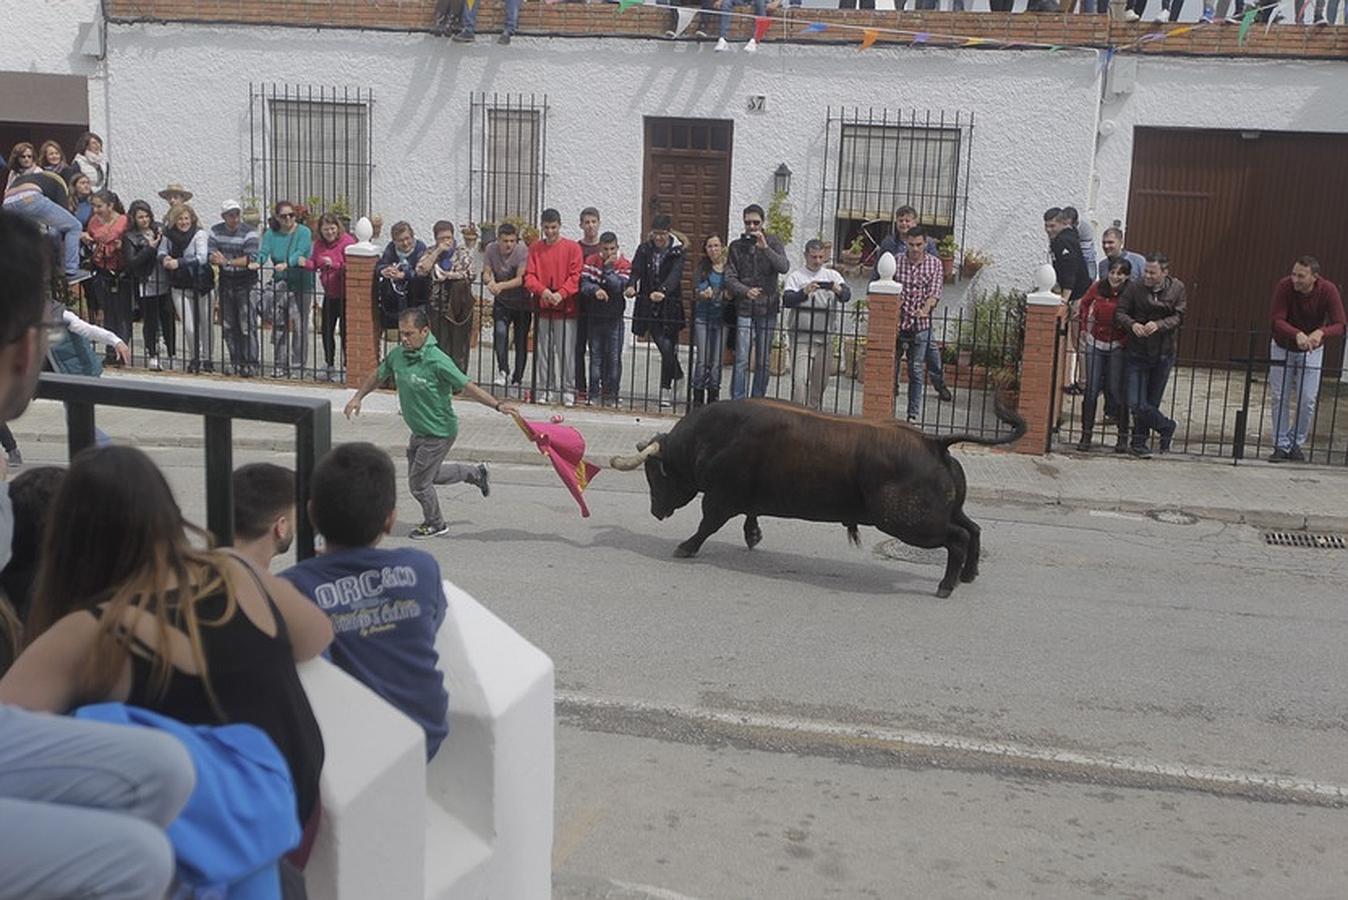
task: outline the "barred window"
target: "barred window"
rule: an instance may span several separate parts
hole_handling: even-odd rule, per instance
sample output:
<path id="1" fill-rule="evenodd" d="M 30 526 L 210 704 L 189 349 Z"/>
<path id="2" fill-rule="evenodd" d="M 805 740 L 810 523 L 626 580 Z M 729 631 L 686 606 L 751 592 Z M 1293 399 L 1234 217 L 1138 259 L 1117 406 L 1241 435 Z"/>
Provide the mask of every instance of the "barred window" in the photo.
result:
<path id="1" fill-rule="evenodd" d="M 888 218 L 899 205 L 912 205 L 918 212 L 919 221 L 925 224 L 948 228 L 954 227 L 957 202 L 960 132 L 957 128 L 932 128 L 905 126 L 852 124 L 843 126 L 839 148 L 839 192 L 837 216 L 862 220 Z"/>
<path id="2" fill-rule="evenodd" d="M 544 194 L 547 177 L 545 170 L 546 155 L 547 95 L 473 93 L 470 99 L 469 181 L 470 207 L 478 222 L 499 223 L 509 218 L 533 225 L 546 205 Z"/>
<path id="3" fill-rule="evenodd" d="M 331 211 L 355 218 L 369 213 L 372 164 L 370 120 L 371 97 L 368 91 L 331 88 L 266 85 L 253 87 L 253 156 L 255 173 L 260 169 L 263 177 L 262 194 L 258 199 L 270 204 L 282 199 L 307 205 L 316 212 Z"/>
<path id="4" fill-rule="evenodd" d="M 882 239 L 891 231 L 893 210 L 906 204 L 916 208 L 919 222 L 937 237 L 962 234 L 967 208 L 973 120 L 967 112 L 833 108 L 828 111 L 823 199 L 819 233 L 833 234 L 836 248 L 860 253 L 868 262 Z"/>

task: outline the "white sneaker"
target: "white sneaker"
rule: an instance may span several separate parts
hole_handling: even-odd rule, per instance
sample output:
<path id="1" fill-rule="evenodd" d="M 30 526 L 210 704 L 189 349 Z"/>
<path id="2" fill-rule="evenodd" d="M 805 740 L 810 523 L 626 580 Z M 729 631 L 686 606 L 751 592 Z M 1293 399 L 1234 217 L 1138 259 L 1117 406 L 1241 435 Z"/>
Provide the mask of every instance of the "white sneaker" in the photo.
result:
<path id="1" fill-rule="evenodd" d="M 662 388 L 660 391 L 660 397 L 659 404 L 662 409 L 672 408 L 673 404 L 672 390 L 668 388 Z"/>
<path id="2" fill-rule="evenodd" d="M 494 379 L 493 384 L 499 387 L 506 387 L 508 378 L 507 373 L 500 371 L 498 371 Z"/>
<path id="3" fill-rule="evenodd" d="M 147 368 L 151 371 L 162 371 L 162 370 L 158 356 L 150 356 L 147 361 Z"/>
<path id="4" fill-rule="evenodd" d="M 756 40 L 750 39 L 744 47 L 744 52 L 749 53 L 754 53 L 758 48 Z"/>
<path id="5" fill-rule="evenodd" d="M 574 395 L 563 393 L 562 396 L 562 405 L 567 408 L 573 408 L 575 405 L 575 400 Z"/>
<path id="6" fill-rule="evenodd" d="M 1141 17 L 1136 11 L 1130 9 L 1125 11 L 1123 18 L 1125 22 L 1132 23 L 1140 21 Z"/>
<path id="7" fill-rule="evenodd" d="M 715 52 L 723 52 L 731 49 L 729 42 L 723 37 L 719 37 L 715 47 Z"/>

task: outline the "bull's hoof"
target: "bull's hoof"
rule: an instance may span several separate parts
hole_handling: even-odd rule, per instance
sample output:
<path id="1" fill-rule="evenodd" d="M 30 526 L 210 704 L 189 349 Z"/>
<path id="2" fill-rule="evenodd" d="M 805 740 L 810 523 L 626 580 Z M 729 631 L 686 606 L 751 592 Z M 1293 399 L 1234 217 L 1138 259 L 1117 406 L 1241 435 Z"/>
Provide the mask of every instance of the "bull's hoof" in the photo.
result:
<path id="1" fill-rule="evenodd" d="M 953 591 L 953 587 L 949 587 L 942 585 L 940 585 L 936 593 L 936 597 L 944 599 L 950 597 Z"/>
<path id="2" fill-rule="evenodd" d="M 756 527 L 752 529 L 746 529 L 744 534 L 747 547 L 751 549 L 761 542 L 762 536 L 761 528 Z"/>
<path id="3" fill-rule="evenodd" d="M 974 571 L 961 572 L 960 579 L 962 583 L 972 583 L 978 576 L 977 570 Z"/>
<path id="4" fill-rule="evenodd" d="M 695 556 L 699 549 L 685 544 L 681 544 L 676 547 L 673 556 L 676 558 L 690 558 Z"/>

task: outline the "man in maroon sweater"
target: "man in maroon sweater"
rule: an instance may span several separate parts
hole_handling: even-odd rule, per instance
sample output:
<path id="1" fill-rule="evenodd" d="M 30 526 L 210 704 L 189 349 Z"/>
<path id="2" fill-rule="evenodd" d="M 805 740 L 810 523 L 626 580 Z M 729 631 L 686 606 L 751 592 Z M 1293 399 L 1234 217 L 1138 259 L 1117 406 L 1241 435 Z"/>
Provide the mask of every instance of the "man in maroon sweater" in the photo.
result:
<path id="1" fill-rule="evenodd" d="M 576 241 L 560 236 L 561 218 L 557 209 L 544 209 L 541 218 L 542 237 L 530 246 L 523 284 L 535 301 L 538 312 L 536 360 L 541 403 L 554 403 L 554 391 L 560 389 L 562 405 L 570 408 L 575 402 L 575 353 L 577 329 L 579 281 L 583 262 L 580 246 Z"/>
<path id="2" fill-rule="evenodd" d="M 1312 256 L 1302 256 L 1294 264 L 1290 275 L 1281 279 L 1275 287 L 1272 303 L 1271 320 L 1273 335 L 1270 352 L 1269 390 L 1272 408 L 1272 424 L 1275 447 L 1270 462 L 1305 461 L 1303 447 L 1309 435 L 1314 416 L 1322 369 L 1325 338 L 1345 335 L 1345 311 L 1339 291 L 1333 283 L 1319 276 L 1319 262 Z M 1288 421 L 1295 394 L 1295 417 Z"/>

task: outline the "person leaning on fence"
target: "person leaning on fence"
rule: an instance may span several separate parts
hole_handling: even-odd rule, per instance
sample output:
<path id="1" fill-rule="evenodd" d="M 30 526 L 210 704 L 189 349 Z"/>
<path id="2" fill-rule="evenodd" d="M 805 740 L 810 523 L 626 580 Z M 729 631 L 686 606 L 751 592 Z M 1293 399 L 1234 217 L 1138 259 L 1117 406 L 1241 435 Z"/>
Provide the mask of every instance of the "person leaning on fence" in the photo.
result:
<path id="1" fill-rule="evenodd" d="M 639 245 L 632 258 L 631 278 L 623 296 L 635 299 L 631 332 L 639 338 L 649 338 L 656 346 L 661 358 L 659 403 L 661 408 L 672 408 L 674 401 L 674 384 L 685 377 L 678 358 L 678 337 L 684 326 L 684 312 L 681 295 L 685 244 L 671 229 L 671 217 L 666 214 L 655 215 L 649 239 Z"/>
<path id="2" fill-rule="evenodd" d="M 324 538 L 324 554 L 301 562 L 281 573 L 331 618 L 336 636 L 327 654 L 332 662 L 417 723 L 423 729 L 427 761 L 433 758 L 448 732 L 448 698 L 434 642 L 448 610 L 439 564 L 430 554 L 411 547 L 379 548 L 396 523 L 396 472 L 388 453 L 370 443 L 346 443 L 333 448 L 316 465 L 311 485 L 310 519 Z"/>
<path id="3" fill-rule="evenodd" d="M 528 250 L 520 241 L 516 226 L 507 222 L 497 226 L 496 239 L 488 244 L 483 253 L 483 280 L 488 293 L 492 297 L 493 341 L 497 370 L 494 382 L 498 387 L 520 386 L 527 360 L 528 340 L 532 319 L 532 304 L 523 283 L 528 260 Z M 510 363 L 510 348 L 514 347 L 513 369 Z"/>
<path id="4" fill-rule="evenodd" d="M 429 279 L 416 270 L 427 249 L 425 243 L 417 239 L 411 225 L 403 220 L 393 224 L 391 231 L 392 239 L 385 247 L 376 265 L 376 290 L 381 326 L 386 329 L 397 329 L 402 311 L 426 304 L 429 291 Z"/>
<path id="5" fill-rule="evenodd" d="M 73 285 L 91 278 L 91 273 L 80 268 L 82 223 L 70 212 L 70 194 L 67 184 L 53 173 L 37 170 L 11 178 L 3 198 L 3 209 L 46 228 L 60 242 L 62 267 L 68 284 Z"/>
<path id="6" fill-rule="evenodd" d="M 280 201 L 274 205 L 273 216 L 262 238 L 257 256 L 259 267 L 271 267 L 270 281 L 263 289 L 262 318 L 272 324 L 273 363 L 272 375 L 284 378 L 302 378 L 307 359 L 309 314 L 308 306 L 313 296 L 315 281 L 313 273 L 305 267 L 312 252 L 313 237 L 309 227 L 299 222 L 295 206 L 288 201 Z"/>
<path id="7" fill-rule="evenodd" d="M 882 239 L 873 255 L 875 263 L 887 251 L 897 260 L 908 251 L 904 240 L 909 230 L 918 225 L 918 215 L 916 209 L 910 205 L 902 205 L 894 210 L 891 232 Z M 928 341 L 925 362 L 927 379 L 942 402 L 950 402 L 954 397 L 945 384 L 943 363 L 937 341 Z M 927 236 L 926 252 L 933 257 L 938 257 L 936 241 L 929 232 Z M 872 274 L 872 279 L 879 278 L 878 274 Z"/>
<path id="8" fill-rule="evenodd" d="M 1079 233 L 1072 223 L 1072 213 L 1055 207 L 1044 212 L 1044 229 L 1050 240 L 1050 256 L 1055 272 L 1059 293 L 1067 301 L 1069 333 L 1068 375 L 1065 393 L 1072 395 L 1080 394 L 1083 388 L 1084 368 L 1079 365 L 1079 334 L 1077 322 L 1077 311 L 1079 302 L 1093 281 L 1081 245 Z"/>
<path id="9" fill-rule="evenodd" d="M 789 324 L 793 351 L 792 384 L 792 402 L 815 409 L 821 409 L 828 378 L 828 362 L 833 353 L 833 341 L 840 336 L 840 315 L 842 308 L 851 298 L 850 289 L 839 272 L 826 266 L 827 256 L 822 240 L 810 239 L 805 246 L 805 265 L 790 272 L 786 278 L 783 294 L 783 306 L 790 309 Z"/>
<path id="10" fill-rule="evenodd" d="M 417 266 L 417 273 L 429 280 L 428 314 L 432 331 L 439 345 L 461 371 L 469 371 L 469 357 L 473 327 L 474 299 L 471 286 L 475 277 L 473 252 L 455 240 L 455 225 L 447 220 L 439 220 L 433 227 L 434 244 L 422 257 Z"/>
<path id="11" fill-rule="evenodd" d="M 588 321 L 589 369 L 587 405 L 619 406 L 624 332 L 624 294 L 631 276 L 631 263 L 620 253 L 617 236 L 612 232 L 605 232 L 597 237 L 597 250 L 586 258 L 582 271 L 580 286 L 582 317 Z"/>
<path id="12" fill-rule="evenodd" d="M 173 207 L 169 212 L 168 225 L 158 251 L 161 263 L 169 275 L 173 304 L 182 328 L 182 346 L 188 372 L 213 372 L 213 358 L 211 293 L 214 287 L 214 273 L 208 261 L 208 233 L 200 227 L 197 215 L 190 205 L 183 203 Z"/>
<path id="13" fill-rule="evenodd" d="M 211 264 L 219 267 L 218 301 L 225 344 L 235 373 L 241 377 L 250 377 L 258 372 L 260 364 L 257 330 L 259 323 L 256 288 L 259 266 L 255 258 L 260 249 L 259 235 L 253 227 L 242 220 L 241 206 L 236 200 L 225 200 L 221 207 L 221 221 L 212 226 L 208 238 L 208 258 Z"/>
<path id="14" fill-rule="evenodd" d="M 132 338 L 133 322 L 133 300 L 131 286 L 124 272 L 123 239 L 128 227 L 128 218 L 117 195 L 104 188 L 92 197 L 93 213 L 86 227 L 86 231 L 92 240 L 91 261 L 95 275 L 87 287 L 99 297 L 98 306 L 104 311 L 103 324 L 123 341 L 129 342 Z M 120 365 L 112 346 L 106 348 L 105 365 Z"/>
<path id="15" fill-rule="evenodd" d="M 896 358 L 895 385 L 899 377 L 897 363 L 902 356 L 907 358 L 908 396 L 906 412 L 907 422 L 914 423 L 921 421 L 927 350 L 931 340 L 931 315 L 941 298 L 944 275 L 940 260 L 926 252 L 927 236 L 922 226 L 915 226 L 905 234 L 906 253 L 896 259 L 895 281 L 902 285 L 899 315 L 898 352 Z"/>
<path id="16" fill-rule="evenodd" d="M 359 414 L 364 397 L 393 377 L 403 418 L 412 431 L 407 450 L 409 489 L 422 508 L 423 520 L 408 536 L 418 541 L 447 533 L 435 486 L 465 482 L 477 486 L 484 498 L 490 494 L 489 473 L 486 465 L 443 462 L 458 436 L 458 419 L 453 406 L 453 395 L 457 393 L 500 412 L 512 415 L 515 406 L 495 398 L 472 382 L 438 346 L 430 331 L 425 308 L 416 306 L 403 312 L 399 320 L 399 345 L 391 349 L 343 409 L 347 419 Z"/>
<path id="17" fill-rule="evenodd" d="M 319 233 L 315 240 L 307 267 L 317 271 L 323 290 L 321 313 L 321 326 L 325 368 L 320 379 L 328 381 L 336 380 L 335 358 L 337 325 L 341 322 L 343 359 L 345 361 L 346 339 L 345 305 L 346 297 L 346 248 L 356 243 L 355 238 L 344 230 L 341 221 L 335 214 L 328 212 L 321 216 L 318 223 Z"/>
<path id="18" fill-rule="evenodd" d="M 561 219 L 558 210 L 549 208 L 541 213 L 541 237 L 529 246 L 524 285 L 535 301 L 538 312 L 535 359 L 541 398 L 543 404 L 552 404 L 558 391 L 563 406 L 574 407 L 574 351 L 576 338 L 580 273 L 583 263 L 578 243 L 560 235 Z"/>
<path id="19" fill-rule="evenodd" d="M 769 373 L 769 349 L 778 312 L 778 279 L 789 271 L 790 265 L 781 239 L 764 231 L 765 215 L 760 205 L 752 204 L 743 210 L 744 233 L 731 243 L 727 251 L 726 283 L 736 309 L 736 338 L 731 390 L 732 399 L 742 399 L 747 395 L 762 397 L 766 395 Z M 748 376 L 751 355 L 753 359 L 752 385 Z"/>
<path id="20" fill-rule="evenodd" d="M 695 302 L 693 311 L 692 366 L 691 382 L 693 409 L 719 400 L 724 346 L 723 333 L 726 311 L 734 312 L 726 287 L 725 272 L 727 262 L 724 242 L 718 235 L 710 235 L 704 240 L 703 253 L 698 266 L 695 288 Z"/>
<path id="21" fill-rule="evenodd" d="M 133 291 L 142 316 L 143 343 L 147 367 L 153 371 L 160 371 L 160 335 L 162 330 L 171 370 L 176 351 L 175 340 L 175 317 L 171 302 L 169 277 L 158 254 L 159 246 L 164 239 L 161 228 L 155 221 L 152 209 L 145 200 L 136 199 L 128 207 L 129 226 L 123 238 L 123 251 L 126 272 L 133 284 Z"/>
<path id="22" fill-rule="evenodd" d="M 173 851 L 163 829 L 174 820 L 194 789 L 196 771 L 184 747 L 172 738 L 155 732 L 29 712 L 16 706 L 0 691 L 0 872 L 0 900 L 27 900 L 34 897 L 100 897 L 127 900 L 164 896 L 174 875 Z M 46 352 L 47 271 L 45 239 L 34 225 L 8 212 L 0 212 L 0 425 L 20 416 L 31 400 Z M 9 564 L 15 526 L 6 483 L 0 481 L 0 569 Z M 25 539 L 35 545 L 41 536 L 28 534 Z"/>
<path id="23" fill-rule="evenodd" d="M 1081 343 L 1084 348 L 1086 385 L 1082 399 L 1082 434 L 1076 450 L 1085 452 L 1091 449 L 1098 400 L 1102 390 L 1106 397 L 1106 416 L 1114 416 L 1119 428 L 1115 453 L 1125 453 L 1128 449 L 1128 420 L 1124 381 L 1125 348 L 1128 340 L 1128 332 L 1117 324 L 1115 316 L 1120 294 L 1131 282 L 1131 263 L 1127 258 L 1119 257 L 1111 260 L 1106 277 L 1091 285 L 1080 302 L 1078 312 Z"/>
<path id="24" fill-rule="evenodd" d="M 1322 372 L 1325 338 L 1345 335 L 1345 310 L 1337 285 L 1319 275 L 1319 262 L 1312 256 L 1302 256 L 1294 264 L 1290 275 L 1284 277 L 1275 286 L 1271 308 L 1272 340 L 1270 346 L 1269 392 L 1271 404 L 1274 450 L 1269 460 L 1273 462 L 1306 460 L 1303 450 L 1311 434 Z"/>
<path id="25" fill-rule="evenodd" d="M 1159 440 L 1157 449 L 1162 453 L 1169 452 L 1177 424 L 1161 412 L 1161 401 L 1176 359 L 1178 330 L 1183 321 L 1186 305 L 1186 290 L 1183 282 L 1169 275 L 1169 258 L 1160 252 L 1148 255 L 1142 283 L 1129 282 L 1123 290 L 1115 315 L 1115 322 L 1129 333 L 1125 354 L 1125 373 L 1127 405 L 1132 417 L 1132 436 L 1128 452 L 1139 458 L 1150 458 L 1149 433 L 1155 430 Z"/>

